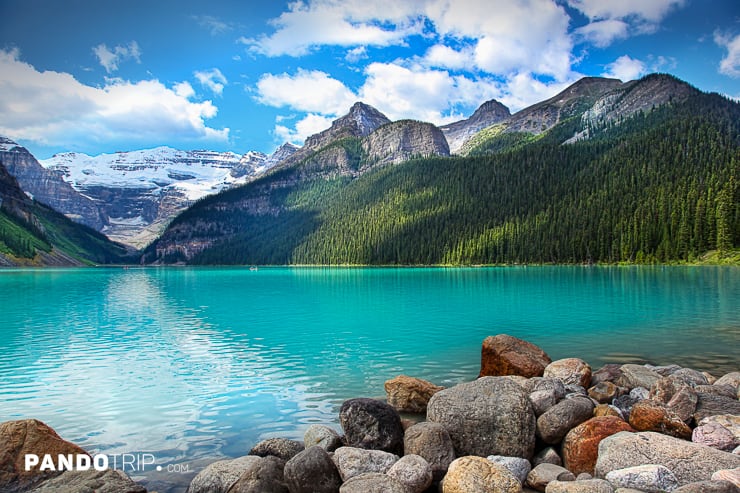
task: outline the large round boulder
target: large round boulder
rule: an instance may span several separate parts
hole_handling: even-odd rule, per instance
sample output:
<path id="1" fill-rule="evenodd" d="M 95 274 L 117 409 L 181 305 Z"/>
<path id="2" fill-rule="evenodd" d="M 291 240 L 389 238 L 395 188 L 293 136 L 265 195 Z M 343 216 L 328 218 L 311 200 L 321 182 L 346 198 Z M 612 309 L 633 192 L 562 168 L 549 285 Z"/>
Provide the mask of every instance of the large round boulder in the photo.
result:
<path id="1" fill-rule="evenodd" d="M 394 464 L 390 468 L 387 473 L 389 476 L 394 478 L 404 485 L 409 493 L 422 493 L 428 489 L 431 485 L 433 480 L 432 470 L 428 462 L 420 456 L 413 454 L 409 454 L 402 457 Z"/>
<path id="2" fill-rule="evenodd" d="M 275 456 L 267 456 L 259 459 L 255 464 L 244 471 L 236 482 L 229 489 L 227 493 L 291 493 L 285 483 L 283 471 L 285 464 L 284 460 Z"/>
<path id="3" fill-rule="evenodd" d="M 414 425 L 406 429 L 404 437 L 404 454 L 409 455 L 411 454 L 420 456 L 428 462 L 432 471 L 434 480 L 440 481 L 445 474 L 450 464 L 455 458 L 454 446 L 449 434 L 442 424 L 426 421 Z"/>
<path id="4" fill-rule="evenodd" d="M 441 424 L 448 431 L 458 456 L 474 455 L 484 457 L 491 455 L 516 456 L 531 459 L 534 450 L 536 419 L 527 394 L 519 385 L 504 377 L 483 377 L 471 382 L 463 383 L 436 393 L 429 402 L 427 413 L 427 420 Z"/>
<path id="5" fill-rule="evenodd" d="M 386 403 L 377 400 L 366 398 L 356 398 L 344 402 L 341 406 L 339 416 L 341 425 L 344 431 L 347 445 L 360 448 L 380 450 L 400 455 L 403 451 L 403 441 L 404 431 L 399 414 L 394 408 Z"/>
<path id="6" fill-rule="evenodd" d="M 385 451 L 364 449 L 353 447 L 340 447 L 334 453 L 332 459 L 343 481 L 365 473 L 385 473 L 399 460 L 398 456 Z"/>
<path id="7" fill-rule="evenodd" d="M 526 341 L 504 334 L 489 336 L 482 342 L 480 377 L 489 376 L 519 375 L 528 378 L 538 376 L 542 376 L 545 368 L 551 361 L 550 357 L 539 347 Z"/>
<path id="8" fill-rule="evenodd" d="M 594 405 L 590 398 L 584 397 L 573 397 L 562 401 L 549 409 L 538 418 L 536 424 L 536 434 L 541 438 L 544 443 L 553 445 L 559 443 L 572 428 L 589 419 L 593 416 Z"/>
<path id="9" fill-rule="evenodd" d="M 336 466 L 327 452 L 321 446 L 312 446 L 296 455 L 285 464 L 284 471 L 285 481 L 291 493 L 336 493 L 341 485 L 342 480 Z"/>
<path id="10" fill-rule="evenodd" d="M 225 493 L 238 481 L 242 474 L 258 464 L 261 460 L 260 456 L 251 455 L 229 460 L 223 460 L 212 463 L 195 476 L 187 489 L 187 493 Z"/>

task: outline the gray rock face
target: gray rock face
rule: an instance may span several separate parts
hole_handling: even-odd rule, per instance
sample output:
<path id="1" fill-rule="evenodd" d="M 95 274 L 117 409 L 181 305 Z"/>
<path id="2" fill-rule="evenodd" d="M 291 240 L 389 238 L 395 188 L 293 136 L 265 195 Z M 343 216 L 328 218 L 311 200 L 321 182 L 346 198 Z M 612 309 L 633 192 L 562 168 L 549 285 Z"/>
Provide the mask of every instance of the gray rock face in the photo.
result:
<path id="1" fill-rule="evenodd" d="M 647 464 L 662 465 L 674 473 L 680 485 L 698 481 L 709 480 L 714 472 L 721 469 L 740 467 L 740 457 L 733 454 L 654 432 L 643 432 L 637 433 L 621 432 L 601 440 L 594 475 L 603 479 L 611 471 Z"/>
<path id="2" fill-rule="evenodd" d="M 547 444 L 556 444 L 560 442 L 571 429 L 593 417 L 594 404 L 590 399 L 581 397 L 576 397 L 564 400 L 549 409 L 537 419 L 536 427 L 537 435 Z"/>
<path id="3" fill-rule="evenodd" d="M 35 493 L 78 493 L 83 492 L 108 493 L 146 493 L 146 489 L 129 478 L 123 471 L 108 469 L 104 471 L 89 470 L 85 471 L 67 471 L 62 474 L 43 483 L 31 491 Z"/>
<path id="4" fill-rule="evenodd" d="M 228 493 L 290 493 L 286 484 L 285 485 L 283 470 L 285 465 L 285 461 L 275 456 L 269 456 L 263 458 L 243 472 L 239 479 L 228 491 Z"/>
<path id="5" fill-rule="evenodd" d="M 285 464 L 284 473 L 285 481 L 291 493 L 336 493 L 343 482 L 334 463 L 327 452 L 319 446 L 312 446 L 296 455 Z"/>
<path id="6" fill-rule="evenodd" d="M 404 455 L 414 454 L 423 457 L 429 464 L 432 471 L 434 480 L 441 480 L 451 463 L 455 458 L 454 446 L 449 434 L 442 424 L 431 422 L 421 422 L 406 429 L 404 437 Z"/>
<path id="7" fill-rule="evenodd" d="M 188 488 L 187 493 L 227 493 L 231 486 L 237 482 L 242 474 L 244 472 L 258 463 L 262 459 L 257 456 L 246 456 L 231 460 L 224 460 L 212 463 L 194 477 Z"/>
<path id="8" fill-rule="evenodd" d="M 606 480 L 616 487 L 629 488 L 636 489 L 650 493 L 660 493 L 666 491 L 672 491 L 678 487 L 678 481 L 674 474 L 668 469 L 661 465 L 655 465 L 649 464 L 611 471 L 606 476 Z"/>
<path id="9" fill-rule="evenodd" d="M 339 490 L 339 493 L 408 493 L 406 487 L 396 479 L 391 477 L 386 474 L 378 473 L 364 473 L 350 479 L 343 484 Z"/>
<path id="10" fill-rule="evenodd" d="M 387 473 L 390 477 L 394 478 L 406 487 L 408 493 L 422 493 L 432 484 L 433 476 L 431 468 L 428 462 L 420 456 L 412 454 L 401 457 L 395 464 L 393 464 Z"/>
<path id="11" fill-rule="evenodd" d="M 507 107 L 495 100 L 491 100 L 484 103 L 467 119 L 456 122 L 440 127 L 449 145 L 450 151 L 452 154 L 458 153 L 466 141 L 476 133 L 485 128 L 500 122 L 511 116 L 509 109 Z"/>
<path id="12" fill-rule="evenodd" d="M 414 157 L 446 156 L 450 154 L 447 142 L 441 130 L 432 124 L 408 120 L 404 120 L 387 124 L 382 126 L 363 139 L 362 146 L 368 157 L 368 161 L 375 164 L 382 164 L 399 163 Z"/>
<path id="13" fill-rule="evenodd" d="M 528 396 L 521 387 L 507 378 L 497 377 L 484 377 L 471 382 L 463 383 L 436 393 L 429 402 L 426 419 L 440 424 L 446 428 L 451 438 L 458 456 L 473 455 L 484 457 L 491 455 L 499 455 L 531 458 L 534 450 L 535 434 L 535 417 Z"/>
<path id="14" fill-rule="evenodd" d="M 257 444 L 249 451 L 248 455 L 253 455 L 262 457 L 273 456 L 280 458 L 285 461 L 287 461 L 300 452 L 304 450 L 304 445 L 300 442 L 283 438 L 271 438 L 262 441 Z"/>
<path id="15" fill-rule="evenodd" d="M 305 141 L 304 148 L 315 150 L 325 146 L 338 139 L 346 137 L 365 137 L 381 126 L 391 122 L 388 118 L 372 106 L 357 101 L 350 109 L 347 115 L 342 116 L 333 122 L 330 128 L 309 137 Z"/>
<path id="16" fill-rule="evenodd" d="M 342 445 L 341 439 L 338 433 L 333 429 L 324 425 L 313 424 L 304 432 L 304 446 L 307 448 L 314 446 L 319 446 L 328 452 L 332 452 Z"/>
<path id="17" fill-rule="evenodd" d="M 381 450 L 399 455 L 403 452 L 403 440 L 404 432 L 398 412 L 385 402 L 364 398 L 356 398 L 344 402 L 341 407 L 339 415 L 340 423 L 344 431 L 347 444 L 352 447 Z"/>
<path id="18" fill-rule="evenodd" d="M 342 479 L 344 481 L 361 474 L 370 472 L 385 473 L 398 461 L 399 457 L 390 453 L 378 450 L 370 450 L 351 447 L 341 447 L 334 452 L 332 459 L 337 468 Z"/>

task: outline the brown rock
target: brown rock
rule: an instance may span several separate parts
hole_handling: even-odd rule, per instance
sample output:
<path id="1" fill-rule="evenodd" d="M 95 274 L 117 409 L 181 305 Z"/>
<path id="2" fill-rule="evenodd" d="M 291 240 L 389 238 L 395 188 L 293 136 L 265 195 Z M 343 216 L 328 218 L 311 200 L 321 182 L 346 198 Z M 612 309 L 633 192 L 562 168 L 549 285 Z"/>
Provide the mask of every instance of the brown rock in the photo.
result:
<path id="1" fill-rule="evenodd" d="M 392 379 L 386 381 L 384 385 L 387 396 L 387 402 L 398 411 L 403 412 L 421 413 L 425 412 L 428 402 L 432 395 L 444 388 L 435 385 L 425 380 L 404 375 L 400 375 Z"/>
<path id="2" fill-rule="evenodd" d="M 54 471 L 40 471 L 40 464 L 32 467 L 29 471 L 25 470 L 25 454 L 35 454 L 41 460 L 45 454 L 49 454 L 56 464 L 58 454 L 88 455 L 86 451 L 76 445 L 61 438 L 51 427 L 40 421 L 33 419 L 0 422 L 0 491 L 9 492 L 30 489 L 31 486 L 51 477 L 62 473 Z"/>
<path id="3" fill-rule="evenodd" d="M 614 398 L 627 393 L 627 389 L 620 387 L 609 381 L 603 381 L 588 389 L 588 396 L 602 404 L 607 404 L 612 402 Z"/>
<path id="4" fill-rule="evenodd" d="M 542 375 L 546 366 L 552 362 L 549 356 L 541 349 L 535 345 L 517 338 L 504 334 L 487 337 L 482 344 L 480 377 L 487 376 L 521 375 L 528 378 Z"/>
<path id="5" fill-rule="evenodd" d="M 586 362 L 578 358 L 567 358 L 551 362 L 545 369 L 543 375 L 544 377 L 557 378 L 561 380 L 566 385 L 579 385 L 587 389 L 590 385 L 592 372 L 590 365 Z"/>
<path id="6" fill-rule="evenodd" d="M 671 376 L 660 379 L 651 387 L 649 398 L 654 401 L 663 405 L 678 415 L 684 422 L 688 423 L 691 419 L 695 411 L 698 400 L 697 394 L 690 384 L 680 377 L 678 372 Z"/>
<path id="7" fill-rule="evenodd" d="M 614 406 L 609 404 L 598 404 L 594 409 L 593 417 L 613 416 L 618 418 L 623 419 L 623 415 L 622 415 L 620 410 Z"/>
<path id="8" fill-rule="evenodd" d="M 563 441 L 562 453 L 565 467 L 574 474 L 587 473 L 593 475 L 598 453 L 598 445 L 605 438 L 621 431 L 635 432 L 630 425 L 620 418 L 612 416 L 604 416 L 602 417 L 594 417 L 570 430 Z"/>
<path id="9" fill-rule="evenodd" d="M 621 364 L 606 364 L 597 370 L 592 372 L 591 385 L 594 386 L 602 382 L 608 381 L 614 383 L 621 375 Z"/>
<path id="10" fill-rule="evenodd" d="M 474 456 L 464 456 L 453 461 L 441 484 L 441 493 L 487 493 L 493 491 L 503 493 L 518 493 L 522 492 L 522 486 L 512 473 L 503 466 L 491 462 L 482 457 Z"/>
<path id="11" fill-rule="evenodd" d="M 630 414 L 629 423 L 636 431 L 654 431 L 679 438 L 691 440 L 691 429 L 683 420 L 670 410 L 659 404 L 649 400 L 642 400 L 634 405 Z"/>

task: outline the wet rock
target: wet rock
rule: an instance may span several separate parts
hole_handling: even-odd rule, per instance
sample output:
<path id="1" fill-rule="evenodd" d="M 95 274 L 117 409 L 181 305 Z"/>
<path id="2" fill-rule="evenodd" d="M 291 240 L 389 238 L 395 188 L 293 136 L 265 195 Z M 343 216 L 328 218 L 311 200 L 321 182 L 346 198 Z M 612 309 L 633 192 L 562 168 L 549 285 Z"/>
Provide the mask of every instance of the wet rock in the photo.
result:
<path id="1" fill-rule="evenodd" d="M 342 440 L 338 433 L 333 429 L 325 425 L 313 424 L 304 432 L 304 446 L 307 449 L 313 446 L 319 446 L 328 452 L 332 452 L 342 445 Z"/>
<path id="2" fill-rule="evenodd" d="M 691 439 L 691 428 L 678 416 L 668 409 L 650 400 L 642 400 L 634 405 L 630 414 L 629 423 L 636 431 L 654 431 L 687 440 Z"/>
<path id="3" fill-rule="evenodd" d="M 520 386 L 505 378 L 499 377 L 483 377 L 471 382 L 463 383 L 436 393 L 429 402 L 427 413 L 427 420 L 443 425 L 450 435 L 457 455 L 475 455 L 483 457 L 490 455 L 501 455 L 531 458 L 534 450 L 535 436 L 535 417 L 528 396 Z"/>
<path id="4" fill-rule="evenodd" d="M 229 488 L 228 493 L 290 493 L 284 480 L 283 469 L 285 465 L 285 461 L 273 455 L 260 458 L 260 460 L 243 472 L 236 483 Z"/>
<path id="5" fill-rule="evenodd" d="M 408 493 L 404 485 L 399 482 L 395 479 L 385 474 L 379 473 L 364 473 L 350 479 L 343 484 L 339 490 L 340 493 Z"/>
<path id="6" fill-rule="evenodd" d="M 446 429 L 440 423 L 426 422 L 421 422 L 410 427 L 405 431 L 404 438 L 404 452 L 406 455 L 413 454 L 418 455 L 425 459 L 429 464 L 432 471 L 434 480 L 438 481 L 442 479 L 452 461 L 455 459 L 454 445 Z"/>
<path id="7" fill-rule="evenodd" d="M 668 491 L 672 491 L 678 487 L 679 483 L 676 477 L 669 469 L 662 465 L 648 464 L 610 471 L 606 476 L 606 480 L 616 487 L 628 488 L 632 488 L 651 493 L 658 493 Z"/>
<path id="8" fill-rule="evenodd" d="M 261 441 L 257 444 L 249 451 L 248 455 L 252 455 L 261 457 L 274 456 L 286 461 L 288 460 L 300 452 L 304 450 L 304 444 L 298 441 L 281 438 L 272 438 Z"/>
<path id="9" fill-rule="evenodd" d="M 590 399 L 581 397 L 564 400 L 549 409 L 537 419 L 536 428 L 537 436 L 541 438 L 544 443 L 551 444 L 556 444 L 560 442 L 571 429 L 589 419 L 593 416 L 594 405 Z"/>
<path id="10" fill-rule="evenodd" d="M 656 464 L 664 466 L 673 472 L 681 485 L 692 482 L 709 480 L 714 472 L 721 469 L 740 467 L 740 456 L 714 449 L 662 434 L 651 432 L 628 433 L 621 432 L 601 440 L 594 476 L 603 478 L 610 471 L 646 464 Z"/>
<path id="11" fill-rule="evenodd" d="M 387 473 L 390 477 L 394 478 L 400 483 L 404 485 L 408 493 L 423 493 L 432 484 L 433 478 L 432 470 L 429 464 L 425 459 L 418 455 L 410 454 L 402 457 L 394 464 L 391 467 Z"/>
<path id="12" fill-rule="evenodd" d="M 740 401 L 720 395 L 701 393 L 697 393 L 698 401 L 694 415 L 694 419 L 697 423 L 709 416 L 727 414 L 736 415 L 740 415 Z"/>
<path id="13" fill-rule="evenodd" d="M 101 471 L 91 470 L 84 471 L 67 471 L 42 483 L 38 487 L 33 489 L 31 493 L 77 493 L 84 492 L 107 493 L 146 493 L 147 489 L 136 483 L 123 472 L 118 470 L 108 469 Z"/>
<path id="14" fill-rule="evenodd" d="M 30 487 L 46 479 L 59 475 L 59 472 L 49 471 L 40 471 L 40 465 L 31 467 L 29 471 L 25 470 L 25 454 L 34 454 L 41 459 L 46 453 L 55 459 L 59 454 L 88 455 L 86 451 L 74 444 L 63 439 L 50 427 L 41 421 L 33 419 L 9 421 L 0 423 L 0 491 L 19 491 Z"/>
<path id="15" fill-rule="evenodd" d="M 597 370 L 592 372 L 591 385 L 593 386 L 597 385 L 602 382 L 610 382 L 614 383 L 622 374 L 621 369 L 622 364 L 606 364 Z"/>
<path id="16" fill-rule="evenodd" d="M 528 378 L 542 376 L 545 368 L 551 361 L 548 355 L 541 349 L 535 345 L 517 338 L 504 334 L 487 337 L 482 344 L 480 377 L 487 376 L 520 375 Z"/>
<path id="17" fill-rule="evenodd" d="M 556 450 L 552 447 L 547 447 L 542 450 L 536 454 L 532 461 L 532 465 L 536 467 L 537 465 L 546 463 L 561 466 L 563 465 L 562 459 Z"/>
<path id="18" fill-rule="evenodd" d="M 588 395 L 599 403 L 602 404 L 607 404 L 612 402 L 614 398 L 625 394 L 629 391 L 622 387 L 620 387 L 611 382 L 604 381 L 588 389 Z"/>
<path id="19" fill-rule="evenodd" d="M 433 394 L 444 388 L 422 379 L 401 375 L 398 376 L 385 382 L 384 386 L 387 396 L 387 402 L 399 412 L 424 413 L 426 410 L 428 402 Z"/>
<path id="20" fill-rule="evenodd" d="M 363 449 L 354 447 L 340 447 L 334 453 L 332 459 L 337 468 L 342 480 L 345 481 L 361 474 L 371 472 L 386 473 L 399 458 L 398 456 L 384 451 Z"/>
<path id="21" fill-rule="evenodd" d="M 563 441 L 562 451 L 564 466 L 574 474 L 587 473 L 593 475 L 598 453 L 599 443 L 604 439 L 621 431 L 634 432 L 635 430 L 627 423 L 617 417 L 607 416 L 605 417 L 594 417 L 570 430 Z"/>
<path id="22" fill-rule="evenodd" d="M 660 374 L 641 365 L 631 364 L 625 364 L 620 367 L 621 375 L 615 382 L 617 385 L 631 389 L 639 387 L 650 389 L 655 382 L 662 378 Z"/>
<path id="23" fill-rule="evenodd" d="M 551 362 L 544 370 L 543 376 L 547 378 L 558 378 L 566 385 L 578 385 L 585 388 L 589 387 L 591 380 L 592 370 L 589 364 L 583 360 L 578 358 L 566 358 Z"/>
<path id="24" fill-rule="evenodd" d="M 575 476 L 569 471 L 563 467 L 552 464 L 543 463 L 538 465 L 531 470 L 527 477 L 526 484 L 534 489 L 538 491 L 545 492 L 548 484 L 555 480 L 566 481 L 575 481 Z"/>
<path id="25" fill-rule="evenodd" d="M 738 493 L 738 488 L 729 481 L 711 481 L 705 481 L 690 483 L 673 490 L 673 493 Z"/>
<path id="26" fill-rule="evenodd" d="M 523 490 L 520 483 L 509 470 L 504 467 L 477 456 L 465 456 L 455 460 L 451 465 L 441 484 L 441 493 L 488 493 L 493 491 L 503 493 L 519 493 Z"/>
<path id="27" fill-rule="evenodd" d="M 328 453 L 320 446 L 312 446 L 301 452 L 292 458 L 285 464 L 284 473 L 285 482 L 291 493 L 337 493 L 342 483 L 342 479 L 334 463 Z"/>
<path id="28" fill-rule="evenodd" d="M 224 460 L 215 462 L 209 465 L 202 471 L 194 477 L 188 488 L 187 493 L 227 493 L 231 487 L 237 482 L 242 474 L 249 469 L 257 464 L 262 459 L 258 456 L 246 456 L 231 460 Z"/>
<path id="29" fill-rule="evenodd" d="M 555 480 L 550 482 L 547 486 L 545 490 L 546 493 L 614 493 L 614 489 L 608 481 L 601 479 L 584 479 L 586 480 L 568 481 L 563 481 Z"/>
<path id="30" fill-rule="evenodd" d="M 531 465 L 529 461 L 525 459 L 517 457 L 493 456 L 488 456 L 487 460 L 500 465 L 507 469 L 516 477 L 519 482 L 523 484 L 526 480 L 528 474 L 531 470 Z"/>
<path id="31" fill-rule="evenodd" d="M 367 449 L 381 450 L 396 454 L 401 454 L 403 450 L 403 438 L 404 432 L 398 412 L 388 404 L 376 400 L 364 398 L 356 398 L 344 402 L 341 407 L 339 416 L 341 425 L 344 432 L 347 445 Z"/>

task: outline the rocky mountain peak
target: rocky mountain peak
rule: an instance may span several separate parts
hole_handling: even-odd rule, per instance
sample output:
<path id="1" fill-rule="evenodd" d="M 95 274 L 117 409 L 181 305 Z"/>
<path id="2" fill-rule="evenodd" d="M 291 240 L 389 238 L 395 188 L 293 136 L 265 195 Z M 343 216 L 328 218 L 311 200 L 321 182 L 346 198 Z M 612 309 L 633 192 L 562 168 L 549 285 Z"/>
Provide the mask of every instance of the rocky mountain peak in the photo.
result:
<path id="1" fill-rule="evenodd" d="M 476 109 L 474 113 L 467 119 L 456 122 L 440 127 L 448 142 L 451 154 L 457 153 L 463 146 L 466 141 L 476 133 L 485 128 L 500 122 L 510 117 L 511 115 L 509 110 L 506 106 L 495 100 L 489 100 Z"/>
<path id="2" fill-rule="evenodd" d="M 308 137 L 305 142 L 304 149 L 309 150 L 317 150 L 339 139 L 349 137 L 356 137 L 361 138 L 366 136 L 379 127 L 392 121 L 374 107 L 361 102 L 357 102 L 352 106 L 347 114 L 333 121 L 331 127 L 317 134 Z"/>
<path id="3" fill-rule="evenodd" d="M 358 132 L 358 137 L 362 137 L 366 136 L 379 127 L 391 121 L 388 118 L 374 107 L 361 102 L 356 102 L 350 109 L 349 113 L 343 118 L 351 118 L 355 125 Z"/>

